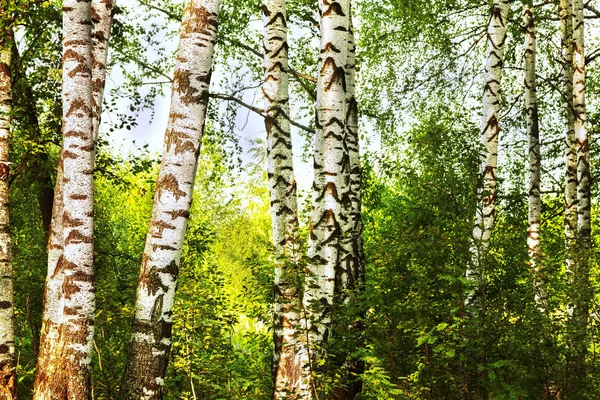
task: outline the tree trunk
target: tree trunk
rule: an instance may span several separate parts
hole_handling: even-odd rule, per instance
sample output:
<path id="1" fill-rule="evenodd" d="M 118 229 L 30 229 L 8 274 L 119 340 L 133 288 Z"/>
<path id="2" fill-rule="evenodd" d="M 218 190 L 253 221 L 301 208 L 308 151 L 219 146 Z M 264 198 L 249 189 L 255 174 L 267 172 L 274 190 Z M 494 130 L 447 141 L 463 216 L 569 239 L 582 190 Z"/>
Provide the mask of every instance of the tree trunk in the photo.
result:
<path id="1" fill-rule="evenodd" d="M 13 40 L 11 28 L 4 27 L 0 33 L 0 400 L 12 400 L 17 398 L 16 384 L 14 328 L 13 289 L 13 277 L 11 243 L 11 236 L 8 199 L 9 195 L 9 141 L 12 109 L 11 60 L 12 44 Z M 0 13 L 5 17 L 8 13 L 0 3 Z"/>
<path id="2" fill-rule="evenodd" d="M 309 235 L 309 257 L 303 302 L 307 315 L 307 324 L 309 355 L 312 371 L 324 360 L 326 344 L 330 335 L 334 300 L 336 278 L 351 251 L 343 241 L 342 234 L 351 231 L 352 220 L 347 211 L 352 208 L 352 201 L 350 197 L 350 169 L 348 152 L 345 147 L 346 121 L 346 93 L 347 89 L 346 72 L 349 20 L 349 0 L 328 1 L 320 0 L 321 19 L 320 24 L 321 34 L 320 73 L 317 85 L 316 125 L 314 167 L 313 204 Z M 312 397 L 320 390 L 311 378 Z"/>
<path id="3" fill-rule="evenodd" d="M 45 303 L 41 343 L 34 387 L 34 399 L 81 399 L 90 397 L 90 367 L 94 317 L 93 240 L 93 151 L 92 100 L 91 3 L 67 0 L 63 4 L 63 148 L 61 157 L 63 169 L 62 189 L 62 216 L 63 252 L 55 265 L 49 265 L 48 295 L 57 296 Z M 62 279 L 59 287 L 53 278 L 60 275 Z"/>
<path id="4" fill-rule="evenodd" d="M 572 0 L 561 0 L 560 5 L 560 11 L 562 38 L 562 46 L 564 73 L 565 126 L 566 154 L 565 187 L 564 198 L 565 196 L 565 215 L 564 219 L 565 229 L 565 236 L 567 253 L 566 262 L 567 272 L 571 274 L 575 263 L 576 245 L 577 215 L 577 152 L 575 138 L 573 103 L 573 23 Z"/>
<path id="5" fill-rule="evenodd" d="M 348 156 L 350 175 L 350 187 L 349 196 L 351 201 L 350 206 L 346 211 L 350 218 L 349 231 L 345 232 L 342 240 L 348 245 L 350 252 L 346 263 L 340 269 L 342 276 L 338 277 L 337 287 L 336 305 L 342 308 L 341 322 L 337 328 L 336 340 L 342 340 L 344 350 L 339 365 L 343 385 L 338 391 L 336 398 L 340 400 L 352 400 L 362 391 L 362 383 L 360 376 L 364 371 L 364 362 L 351 353 L 363 347 L 364 343 L 363 321 L 364 313 L 361 296 L 364 292 L 365 274 L 365 265 L 362 234 L 362 183 L 360 159 L 358 125 L 358 108 L 356 96 L 356 50 L 351 12 L 348 33 L 348 48 L 346 68 L 346 127 L 345 146 Z"/>
<path id="6" fill-rule="evenodd" d="M 106 76 L 106 67 L 108 56 L 108 52 L 113 16 L 115 10 L 116 0 L 92 0 L 92 19 L 93 23 L 92 38 L 92 55 L 93 59 L 92 70 L 93 100 L 93 120 L 94 144 L 97 140 L 101 121 L 102 105 L 104 95 Z"/>
<path id="7" fill-rule="evenodd" d="M 274 399 L 286 399 L 301 398 L 307 389 L 303 384 L 310 375 L 310 369 L 302 361 L 299 351 L 302 347 L 297 342 L 303 338 L 298 330 L 301 317 L 301 298 L 298 261 L 299 257 L 299 245 L 297 207 L 296 182 L 294 177 L 291 129 L 289 119 L 289 77 L 286 6 L 286 0 L 265 0 L 262 5 L 264 30 L 265 66 L 265 75 L 262 89 L 265 99 L 265 123 L 267 134 L 268 169 L 273 235 L 275 251 L 274 348 L 273 369 Z"/>
<path id="8" fill-rule="evenodd" d="M 212 67 L 212 58 L 217 29 L 220 0 L 189 0 L 183 17 L 173 83 L 170 114 L 163 151 L 163 158 L 157 182 L 152 215 L 140 272 L 132 334 L 125 373 L 120 392 L 120 399 L 162 399 L 163 387 L 170 349 L 173 309 L 181 252 L 187 226 L 192 198 L 192 193 L 206 112 Z"/>
<path id="9" fill-rule="evenodd" d="M 528 220 L 527 243 L 530 267 L 533 279 L 536 303 L 541 310 L 547 310 L 547 300 L 543 276 L 541 270 L 540 228 L 541 214 L 541 196 L 540 191 L 541 169 L 541 158 L 539 134 L 539 124 L 537 100 L 536 58 L 537 53 L 535 23 L 532 4 L 528 1 L 524 7 L 523 19 L 525 30 L 525 59 L 524 63 L 525 77 L 524 81 L 525 91 L 525 112 L 528 141 L 529 165 L 528 194 Z"/>
<path id="10" fill-rule="evenodd" d="M 573 276 L 571 284 L 571 297 L 570 302 L 573 306 L 572 314 L 569 323 L 569 343 L 570 347 L 569 368 L 567 387 L 567 399 L 586 398 L 588 391 L 589 384 L 586 378 L 586 360 L 589 336 L 587 331 L 592 290 L 590 286 L 590 278 L 589 261 L 591 246 L 591 198 L 590 187 L 591 183 L 590 168 L 589 140 L 586 125 L 585 81 L 584 25 L 583 0 L 573 0 L 573 102 L 575 141 L 577 153 L 577 252 L 572 272 Z"/>
<path id="11" fill-rule="evenodd" d="M 474 265 L 475 271 L 468 271 L 468 275 L 481 274 L 482 264 L 487 255 L 490 244 L 492 230 L 494 225 L 497 194 L 497 181 L 496 177 L 498 148 L 498 142 L 500 131 L 499 119 L 501 82 L 504 57 L 504 48 L 506 37 L 506 25 L 508 16 L 509 0 L 494 0 L 487 32 L 487 50 L 486 73 L 484 85 L 483 106 L 481 125 L 481 139 L 485 149 L 482 159 L 480 172 L 483 180 L 479 195 L 480 203 L 476 215 L 473 236 L 475 242 L 474 251 Z"/>

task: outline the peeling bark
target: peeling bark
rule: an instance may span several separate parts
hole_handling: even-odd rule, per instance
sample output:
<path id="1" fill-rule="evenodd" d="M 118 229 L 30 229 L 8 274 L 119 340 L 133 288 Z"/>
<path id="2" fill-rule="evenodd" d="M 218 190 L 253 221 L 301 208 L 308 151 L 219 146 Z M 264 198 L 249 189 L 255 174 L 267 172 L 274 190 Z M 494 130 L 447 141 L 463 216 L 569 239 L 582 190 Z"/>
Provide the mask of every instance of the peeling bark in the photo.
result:
<path id="1" fill-rule="evenodd" d="M 4 25 L 4 21 L 0 21 L 0 400 L 17 400 L 16 383 L 14 328 L 14 312 L 12 250 L 9 210 L 9 178 L 10 174 L 9 151 L 9 142 L 12 110 L 11 59 L 13 37 L 11 28 Z M 0 16 L 8 15 L 7 11 L 3 10 L 3 3 L 0 3 Z"/>
<path id="2" fill-rule="evenodd" d="M 173 83 L 170 115 L 163 150 L 163 157 L 156 188 L 152 215 L 140 272 L 131 341 L 128 354 L 126 369 L 119 396 L 122 400 L 161 399 L 170 350 L 173 310 L 182 246 L 184 241 L 192 198 L 192 193 L 205 119 L 212 68 L 212 60 L 216 38 L 220 0 L 189 0 L 183 15 Z"/>
<path id="3" fill-rule="evenodd" d="M 303 363 L 300 354 L 302 346 L 299 342 L 303 337 L 300 327 L 302 307 L 299 274 L 299 245 L 296 184 L 294 176 L 291 128 L 289 120 L 289 79 L 286 0 L 265 0 L 262 5 L 265 55 L 264 63 L 265 73 L 262 89 L 265 100 L 265 122 L 267 137 L 268 171 L 274 244 L 275 248 L 274 317 L 273 399 L 297 399 L 307 395 L 301 392 L 307 388 L 303 383 L 310 374 L 309 365 Z"/>
<path id="4" fill-rule="evenodd" d="M 90 397 L 90 368 L 94 318 L 93 239 L 93 146 L 92 99 L 91 5 L 89 1 L 65 0 L 63 4 L 63 120 L 62 179 L 57 179 L 57 186 L 62 185 L 62 210 L 58 201 L 52 212 L 60 214 L 52 224 L 52 243 L 63 250 L 49 255 L 49 264 L 40 348 L 34 386 L 34 399 L 81 399 Z M 61 236 L 57 231 L 62 233 L 62 240 L 53 242 Z"/>

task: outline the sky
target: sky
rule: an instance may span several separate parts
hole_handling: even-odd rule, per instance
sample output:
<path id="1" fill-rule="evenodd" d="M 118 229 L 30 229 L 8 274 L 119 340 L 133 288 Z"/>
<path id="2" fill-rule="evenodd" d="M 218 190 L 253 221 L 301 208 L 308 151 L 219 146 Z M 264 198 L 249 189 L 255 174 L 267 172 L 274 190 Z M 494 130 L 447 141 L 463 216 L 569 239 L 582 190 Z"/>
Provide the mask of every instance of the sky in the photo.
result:
<path id="1" fill-rule="evenodd" d="M 141 111 L 137 119 L 137 125 L 130 130 L 124 129 L 117 130 L 106 136 L 112 121 L 116 120 L 116 115 L 106 111 L 102 115 L 103 123 L 100 134 L 109 139 L 113 151 L 124 156 L 137 153 L 145 144 L 152 154 L 160 154 L 167 125 L 170 103 L 170 87 L 166 87 L 163 95 L 156 98 L 153 109 Z M 253 140 L 260 139 L 266 143 L 266 133 L 263 119 L 255 113 L 245 108 L 240 108 L 237 115 L 235 132 L 239 137 L 239 143 L 242 148 L 241 158 L 243 162 L 252 161 L 248 151 Z M 299 190 L 305 191 L 310 188 L 313 177 L 311 164 L 303 160 L 300 153 L 305 144 L 304 139 L 299 133 L 297 128 L 292 127 L 292 133 L 295 152 L 294 163 L 295 172 Z M 105 102 L 111 102 L 111 89 L 120 87 L 125 80 L 120 70 L 117 68 L 110 71 L 106 81 Z M 263 106 L 263 99 L 260 88 L 244 91 L 240 99 L 259 108 Z M 217 66 L 213 72 L 211 92 L 227 93 L 226 89 L 218 87 L 225 72 Z M 178 40 L 177 36 L 160 38 L 162 43 L 168 52 L 175 52 Z M 130 107 L 131 99 L 117 99 L 117 112 L 124 112 Z M 142 14 L 138 14 L 137 18 L 141 24 L 148 26 L 153 22 L 160 21 L 156 19 L 143 20 Z M 179 28 L 176 24 L 165 19 L 159 22 L 169 24 L 168 29 L 175 31 Z M 138 4 L 137 0 L 121 0 L 120 5 L 131 6 Z M 257 30 L 258 35 L 262 28 L 259 20 L 249 28 Z M 297 121 L 307 126 L 310 121 Z M 137 7 L 141 13 L 145 12 L 144 7 Z M 152 57 L 152 50 L 149 48 L 149 56 Z M 167 73 L 172 77 L 172 71 Z"/>

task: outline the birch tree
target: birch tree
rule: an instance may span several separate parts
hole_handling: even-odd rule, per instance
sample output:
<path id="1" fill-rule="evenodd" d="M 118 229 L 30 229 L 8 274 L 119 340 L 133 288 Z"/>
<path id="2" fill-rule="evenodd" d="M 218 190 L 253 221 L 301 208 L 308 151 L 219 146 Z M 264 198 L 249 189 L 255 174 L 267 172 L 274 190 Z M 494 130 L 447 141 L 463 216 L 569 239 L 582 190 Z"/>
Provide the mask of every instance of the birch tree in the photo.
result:
<path id="1" fill-rule="evenodd" d="M 132 334 L 125 373 L 120 392 L 120 399 L 161 399 L 171 343 L 173 308 L 182 247 L 189 217 L 194 181 L 205 121 L 217 28 L 220 0 L 188 0 L 183 16 L 173 82 L 170 112 L 163 150 L 163 157 L 156 186 L 152 215 L 146 242 L 138 285 Z"/>
<path id="2" fill-rule="evenodd" d="M 487 34 L 487 55 L 483 97 L 483 105 L 481 125 L 481 139 L 485 149 L 482 159 L 480 172 L 483 180 L 479 195 L 480 203 L 476 215 L 473 236 L 475 243 L 475 266 L 481 266 L 482 261 L 487 255 L 495 219 L 495 214 L 497 194 L 497 180 L 496 176 L 498 152 L 498 142 L 500 131 L 499 117 L 502 70 L 504 59 L 504 51 L 509 4 L 509 0 L 494 0 L 491 11 Z"/>
<path id="3" fill-rule="evenodd" d="M 592 294 L 590 284 L 590 270 L 589 259 L 591 247 L 591 198 L 590 187 L 591 183 L 590 168 L 589 139 L 586 124 L 586 101 L 585 97 L 586 83 L 584 40 L 584 5 L 583 0 L 573 0 L 573 43 L 572 48 L 573 78 L 573 98 L 574 131 L 577 161 L 577 246 L 576 261 L 573 267 L 571 286 L 571 297 L 570 302 L 573 306 L 569 329 L 569 342 L 571 353 L 569 362 L 569 377 L 567 385 L 567 397 L 572 398 L 584 398 L 588 384 L 586 378 L 586 358 L 589 339 L 587 329 L 590 305 Z"/>
<path id="4" fill-rule="evenodd" d="M 525 55 L 524 66 L 525 76 L 524 80 L 525 92 L 525 113 L 528 142 L 529 173 L 528 180 L 528 220 L 527 243 L 530 266 L 533 276 L 536 301 L 542 309 L 546 309 L 546 296 L 541 271 L 540 231 L 541 207 L 540 182 L 541 178 L 541 158 L 539 134 L 539 122 L 537 100 L 536 66 L 537 50 L 535 20 L 532 3 L 528 0 L 524 7 L 523 19 L 525 31 Z"/>
<path id="5" fill-rule="evenodd" d="M 351 219 L 346 210 L 351 210 L 349 158 L 345 147 L 346 121 L 346 72 L 349 20 L 350 13 L 348 0 L 333 1 L 321 0 L 319 4 L 320 8 L 321 51 L 319 64 L 320 72 L 317 85 L 316 126 L 314 166 L 313 201 L 309 237 L 309 256 L 303 303 L 308 316 L 307 321 L 308 343 L 310 361 L 313 373 L 325 356 L 325 348 L 331 329 L 331 320 L 334 301 L 336 276 L 348 253 L 342 242 L 342 233 L 350 231 Z M 317 389 L 314 380 L 311 382 L 312 396 L 316 396 Z"/>
<path id="6" fill-rule="evenodd" d="M 59 317 L 61 313 L 67 314 L 67 310 L 61 307 L 65 302 L 68 295 L 64 293 L 65 278 L 68 274 L 60 264 L 65 258 L 65 225 L 63 221 L 65 192 L 64 187 L 64 181 L 65 177 L 63 173 L 64 159 L 64 153 L 59 163 L 54 194 L 53 216 L 51 222 L 48 251 L 48 274 L 44 299 L 44 310 L 43 327 L 40 347 L 47 350 L 40 352 L 39 370 L 43 372 L 46 364 L 54 357 L 51 353 L 58 350 L 55 346 L 55 340 L 60 334 L 61 325 L 52 320 L 66 317 Z M 80 139 L 86 142 L 91 155 L 86 154 L 85 164 L 93 166 L 93 157 L 94 145 L 98 135 L 105 82 L 108 47 L 114 7 L 114 2 L 99 0 L 92 0 L 91 4 L 90 17 L 93 24 L 91 32 L 91 74 L 92 106 L 85 109 L 92 113 L 92 134 L 88 139 L 82 135 Z M 88 182 L 92 175 L 86 174 L 90 176 L 86 180 L 86 186 L 87 194 L 70 195 L 86 200 L 84 196 L 90 197 L 89 193 L 93 192 L 93 183 Z M 93 257 L 88 247 L 88 265 L 83 273 L 94 274 L 90 262 Z M 92 295 L 88 295 L 88 312 L 93 316 L 92 290 Z M 91 214 L 92 202 L 86 201 L 87 214 Z M 39 373 L 35 384 L 42 383 Z M 88 227 L 88 233 L 92 233 L 93 229 Z M 93 280 L 88 276 L 90 286 Z M 81 170 L 87 172 L 93 168 Z M 87 143 L 91 138 L 92 144 Z"/>
<path id="7" fill-rule="evenodd" d="M 575 139 L 573 103 L 573 24 L 572 0 L 561 0 L 559 9 L 561 24 L 561 37 L 562 57 L 564 73 L 563 90 L 563 95 L 565 102 L 565 121 L 566 162 L 565 175 L 565 189 L 564 193 L 565 203 L 565 212 L 564 223 L 567 254 L 566 265 L 568 271 L 572 272 L 576 247 L 577 213 L 577 159 Z"/>
<path id="8" fill-rule="evenodd" d="M 3 1 L 0 5 L 0 156 L 0 400 L 11 400 L 16 398 L 15 342 L 14 333 L 13 277 L 10 222 L 9 215 L 9 177 L 10 173 L 9 152 L 9 142 L 12 110 L 11 59 L 11 51 L 13 44 L 12 30 L 9 23 L 8 12 Z"/>
<path id="9" fill-rule="evenodd" d="M 299 246 L 296 183 L 294 176 L 291 128 L 289 120 L 289 78 L 286 0 L 265 0 L 262 5 L 265 55 L 264 64 L 265 73 L 262 89 L 265 100 L 265 124 L 267 132 L 268 171 L 273 237 L 275 249 L 274 350 L 273 369 L 274 399 L 288 399 L 300 396 L 303 379 L 311 374 L 308 365 L 303 363 L 299 352 L 301 348 L 297 341 L 302 340 L 302 333 L 298 330 L 301 319 L 301 297 L 299 277 Z"/>
<path id="10" fill-rule="evenodd" d="M 62 221 L 63 251 L 52 271 L 49 267 L 48 285 L 55 298 L 45 304 L 41 344 L 36 376 L 34 399 L 61 399 L 86 398 L 90 396 L 90 373 L 91 349 L 93 338 L 94 302 L 93 261 L 93 146 L 92 101 L 91 3 L 74 1 L 63 2 L 63 148 L 61 157 L 63 169 L 62 184 Z M 60 287 L 53 278 L 60 274 Z"/>

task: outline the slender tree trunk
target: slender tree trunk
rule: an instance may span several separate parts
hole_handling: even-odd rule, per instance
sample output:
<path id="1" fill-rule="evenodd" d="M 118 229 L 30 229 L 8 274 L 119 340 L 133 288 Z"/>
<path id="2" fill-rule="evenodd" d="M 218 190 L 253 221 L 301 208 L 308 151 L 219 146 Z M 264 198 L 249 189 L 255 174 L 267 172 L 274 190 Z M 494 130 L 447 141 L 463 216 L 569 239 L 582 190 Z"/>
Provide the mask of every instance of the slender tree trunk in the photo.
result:
<path id="1" fill-rule="evenodd" d="M 508 16 L 509 0 L 494 0 L 487 32 L 487 50 L 486 75 L 484 84 L 483 107 L 481 126 L 481 139 L 486 151 L 482 154 L 481 174 L 483 181 L 479 196 L 480 202 L 476 216 L 473 237 L 475 241 L 474 252 L 474 265 L 475 271 L 468 271 L 468 275 L 481 274 L 482 262 L 487 256 L 494 224 L 497 194 L 497 180 L 496 176 L 498 149 L 498 141 L 500 132 L 499 117 L 502 70 L 504 59 L 504 48 L 506 37 L 506 25 Z"/>
<path id="2" fill-rule="evenodd" d="M 264 32 L 265 64 L 265 75 L 262 89 L 265 99 L 265 124 L 267 132 L 268 170 L 275 255 L 274 343 L 273 373 L 274 399 L 293 399 L 302 397 L 303 383 L 310 374 L 309 366 L 302 363 L 298 341 L 302 339 L 302 334 L 299 330 L 301 318 L 301 299 L 298 262 L 299 252 L 296 182 L 294 177 L 291 129 L 289 119 L 289 77 L 286 6 L 286 0 L 265 0 L 262 5 Z"/>
<path id="3" fill-rule="evenodd" d="M 8 199 L 9 195 L 9 143 L 12 107 L 11 64 L 12 42 L 13 42 L 12 31 L 8 26 L 4 26 L 4 21 L 0 21 L 0 173 L 0 400 L 12 400 L 17 398 L 16 387 L 13 293 L 13 277 L 11 243 L 11 236 Z M 2 9 L 4 4 L 0 3 L 0 14 L 4 16 L 8 15 L 8 11 Z"/>
<path id="4" fill-rule="evenodd" d="M 101 121 L 102 105 L 104 94 L 106 78 L 106 67 L 108 56 L 109 43 L 113 17 L 117 0 L 92 0 L 92 19 L 93 23 L 92 38 L 92 52 L 93 60 L 92 69 L 93 101 L 93 122 L 94 142 L 96 142 L 99 134 L 99 129 Z"/>
<path id="5" fill-rule="evenodd" d="M 362 197 L 361 193 L 362 183 L 360 159 L 358 125 L 358 108 L 356 94 L 356 50 L 351 12 L 347 37 L 348 43 L 348 48 L 346 68 L 346 125 L 345 148 L 348 154 L 348 158 L 350 174 L 350 208 L 345 211 L 350 217 L 349 231 L 345 232 L 342 240 L 349 245 L 350 251 L 346 264 L 340 268 L 342 276 L 338 277 L 336 302 L 343 308 L 342 322 L 337 329 L 336 339 L 343 341 L 345 351 L 339 364 L 341 370 L 343 387 L 338 391 L 336 399 L 350 400 L 355 398 L 362 390 L 362 383 L 360 376 L 364 371 L 364 363 L 351 353 L 363 347 L 364 343 L 363 321 L 364 313 L 361 297 L 364 291 L 365 275 L 365 265 L 362 234 Z"/>
<path id="6" fill-rule="evenodd" d="M 350 171 L 349 158 L 345 146 L 346 122 L 346 72 L 349 20 L 350 13 L 349 0 L 319 1 L 321 17 L 320 25 L 321 33 L 320 73 L 317 85 L 317 106 L 314 165 L 313 206 L 309 236 L 309 256 L 303 301 L 308 317 L 306 322 L 309 342 L 310 360 L 313 371 L 324 361 L 326 344 L 330 335 L 336 278 L 351 252 L 342 240 L 343 232 L 350 232 L 351 219 L 347 211 L 352 207 L 350 195 Z M 319 389 L 312 378 L 311 382 L 312 396 L 316 397 Z"/>
<path id="7" fill-rule="evenodd" d="M 94 317 L 93 240 L 93 147 L 92 100 L 91 3 L 72 0 L 65 0 L 63 4 L 63 148 L 61 157 L 63 161 L 62 198 L 62 233 L 64 238 L 63 251 L 49 275 L 47 293 L 56 296 L 45 305 L 41 343 L 34 387 L 34 399 L 81 399 L 90 397 L 90 367 Z M 53 277 L 61 274 L 61 288 L 51 284 Z"/>
<path id="8" fill-rule="evenodd" d="M 567 398 L 572 399 L 586 398 L 589 385 L 586 378 L 586 359 L 589 340 L 588 329 L 589 310 L 592 293 L 590 282 L 589 260 L 591 247 L 591 198 L 590 187 L 591 183 L 590 168 L 589 140 L 586 125 L 585 81 L 584 24 L 583 0 L 573 0 L 573 103 L 575 140 L 577 152 L 577 252 L 572 273 L 571 291 L 572 295 L 570 301 L 573 305 L 573 309 L 569 324 L 569 344 L 571 349 L 567 387 Z"/>
<path id="9" fill-rule="evenodd" d="M 183 17 L 173 83 L 170 114 L 163 151 L 163 158 L 157 182 L 152 215 L 140 272 L 131 341 L 124 378 L 121 386 L 120 399 L 162 399 L 164 380 L 170 351 L 173 310 L 181 252 L 187 226 L 192 198 L 192 193 L 205 120 L 212 66 L 212 60 L 217 28 L 220 0 L 188 0 Z"/>
<path id="10" fill-rule="evenodd" d="M 565 189 L 565 216 L 564 220 L 565 226 L 565 234 L 567 254 L 566 263 L 568 274 L 572 273 L 575 261 L 576 245 L 577 215 L 577 152 L 575 138 L 573 103 L 573 23 L 572 0 L 561 0 L 560 5 L 561 30 L 562 34 L 562 46 L 564 73 L 565 126 L 566 154 Z"/>
<path id="11" fill-rule="evenodd" d="M 541 310 L 547 310 L 546 303 L 547 299 L 541 267 L 540 231 L 541 207 L 540 181 L 541 177 L 541 158 L 539 134 L 539 124 L 537 100 L 536 65 L 537 48 L 536 43 L 536 34 L 533 10 L 533 6 L 529 0 L 525 5 L 523 19 L 525 30 L 525 77 L 524 81 L 525 91 L 525 112 L 528 141 L 529 163 L 528 196 L 528 220 L 527 243 L 530 266 L 533 278 L 536 303 Z"/>

